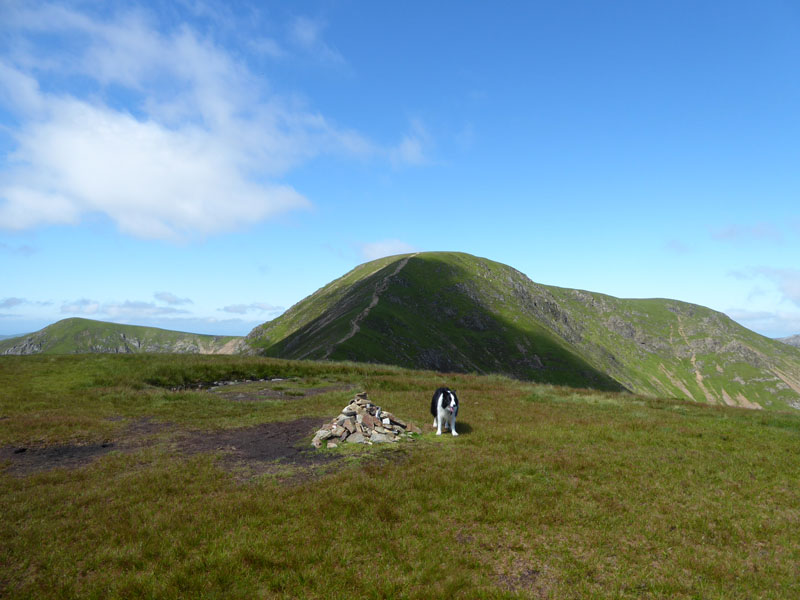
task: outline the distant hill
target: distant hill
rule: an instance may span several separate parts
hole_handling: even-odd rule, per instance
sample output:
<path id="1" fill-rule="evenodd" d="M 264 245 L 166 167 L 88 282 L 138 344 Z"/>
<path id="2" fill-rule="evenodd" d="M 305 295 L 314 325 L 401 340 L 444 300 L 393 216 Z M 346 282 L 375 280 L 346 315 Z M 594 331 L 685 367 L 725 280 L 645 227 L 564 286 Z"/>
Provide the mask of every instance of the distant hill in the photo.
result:
<path id="1" fill-rule="evenodd" d="M 781 342 L 800 348 L 800 334 L 782 338 L 778 338 Z"/>
<path id="2" fill-rule="evenodd" d="M 0 335 L 0 341 L 13 338 L 22 337 L 28 334 L 15 334 L 11 335 Z"/>
<path id="3" fill-rule="evenodd" d="M 259 353 L 274 357 L 376 362 L 443 371 L 498 373 L 540 382 L 604 389 L 625 389 L 638 394 L 681 397 L 709 403 L 749 407 L 800 408 L 800 350 L 749 331 L 721 313 L 696 305 L 669 299 L 625 300 L 597 293 L 538 284 L 510 266 L 466 254 L 438 252 L 393 256 L 363 264 L 312 294 L 279 317 L 254 329 L 247 337 L 248 344 Z"/>
<path id="4" fill-rule="evenodd" d="M 53 324 L 34 333 L 0 341 L 0 355 L 47 354 L 112 353 L 186 353 L 209 354 L 231 354 L 238 351 L 242 338 L 230 336 L 215 336 L 178 332 L 155 328 L 110 323 L 80 318 L 69 318 Z"/>

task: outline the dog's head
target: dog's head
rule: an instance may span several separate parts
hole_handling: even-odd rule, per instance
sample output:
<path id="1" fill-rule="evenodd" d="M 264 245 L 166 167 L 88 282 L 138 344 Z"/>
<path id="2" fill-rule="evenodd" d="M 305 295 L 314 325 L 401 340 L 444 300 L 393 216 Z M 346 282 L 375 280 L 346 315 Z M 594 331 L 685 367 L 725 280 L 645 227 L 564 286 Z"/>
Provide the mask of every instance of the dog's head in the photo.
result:
<path id="1" fill-rule="evenodd" d="M 444 395 L 443 393 L 442 403 L 443 407 L 449 412 L 452 413 L 456 411 L 458 406 L 456 397 L 454 393 L 448 390 Z"/>

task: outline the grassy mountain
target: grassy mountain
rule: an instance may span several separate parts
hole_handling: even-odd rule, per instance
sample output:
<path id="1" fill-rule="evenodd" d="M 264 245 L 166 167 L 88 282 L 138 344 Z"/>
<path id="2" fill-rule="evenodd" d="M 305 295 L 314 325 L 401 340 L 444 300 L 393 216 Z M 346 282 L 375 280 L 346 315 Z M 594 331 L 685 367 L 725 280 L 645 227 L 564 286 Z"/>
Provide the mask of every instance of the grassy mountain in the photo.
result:
<path id="1" fill-rule="evenodd" d="M 37 332 L 24 336 L 0 341 L 0 354 L 11 355 L 39 354 L 124 353 L 186 353 L 209 354 L 231 354 L 238 348 L 241 338 L 229 336 L 211 336 L 171 331 L 157 328 L 117 324 L 78 318 L 69 318 L 50 325 Z"/>
<path id="2" fill-rule="evenodd" d="M 254 329 L 246 338 L 251 347 L 264 355 L 286 358 L 352 360 L 448 371 L 504 374 L 540 382 L 612 390 L 627 390 L 644 395 L 681 397 L 709 403 L 751 407 L 800 408 L 800 350 L 749 331 L 721 313 L 699 306 L 668 299 L 629 300 L 591 292 L 540 285 L 509 266 L 461 253 L 422 253 L 384 258 L 363 264 L 309 296 L 278 318 Z"/>

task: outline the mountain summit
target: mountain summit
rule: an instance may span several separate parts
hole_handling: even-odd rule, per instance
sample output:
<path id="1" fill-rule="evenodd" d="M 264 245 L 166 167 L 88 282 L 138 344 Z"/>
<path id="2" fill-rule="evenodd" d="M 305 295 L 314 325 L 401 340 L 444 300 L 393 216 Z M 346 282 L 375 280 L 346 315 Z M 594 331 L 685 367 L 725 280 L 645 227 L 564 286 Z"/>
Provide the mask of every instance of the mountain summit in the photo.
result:
<path id="1" fill-rule="evenodd" d="M 753 408 L 800 408 L 800 350 L 749 331 L 721 313 L 696 305 L 669 299 L 621 299 L 597 293 L 538 284 L 510 266 L 462 253 L 435 252 L 393 256 L 362 264 L 300 302 L 279 317 L 252 330 L 246 340 L 257 353 L 281 358 L 347 360 L 382 363 L 443 371 L 497 373 L 539 382 L 693 399 L 697 401 Z"/>

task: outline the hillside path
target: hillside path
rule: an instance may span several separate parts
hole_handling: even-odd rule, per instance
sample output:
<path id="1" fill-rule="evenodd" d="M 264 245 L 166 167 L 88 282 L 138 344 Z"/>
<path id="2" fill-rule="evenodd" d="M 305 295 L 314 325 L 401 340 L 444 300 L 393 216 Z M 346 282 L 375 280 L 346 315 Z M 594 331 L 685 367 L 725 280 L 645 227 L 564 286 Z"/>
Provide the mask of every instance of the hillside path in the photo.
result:
<path id="1" fill-rule="evenodd" d="M 393 272 L 382 279 L 376 286 L 369 305 L 354 318 L 351 322 L 351 330 L 337 342 L 329 347 L 322 359 L 327 359 L 336 347 L 347 341 L 360 331 L 360 323 L 367 317 L 370 312 L 378 303 L 380 296 L 388 287 L 390 278 L 396 276 L 406 265 L 411 257 L 417 256 L 416 252 L 399 262 L 397 266 Z"/>

